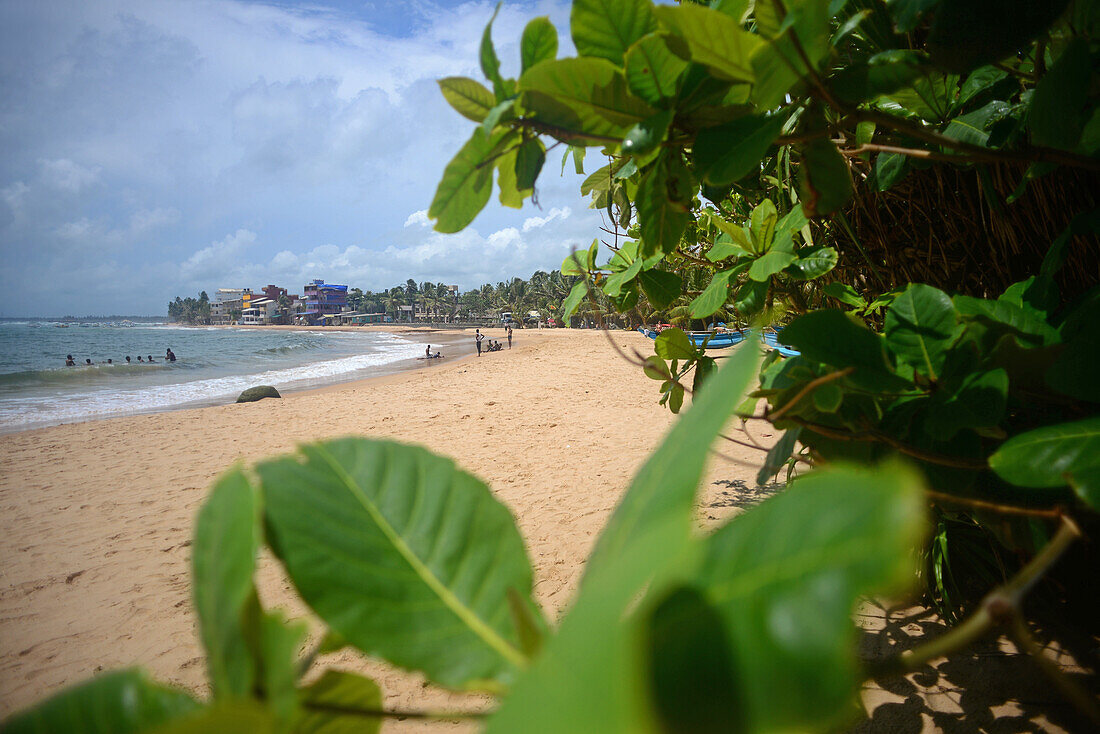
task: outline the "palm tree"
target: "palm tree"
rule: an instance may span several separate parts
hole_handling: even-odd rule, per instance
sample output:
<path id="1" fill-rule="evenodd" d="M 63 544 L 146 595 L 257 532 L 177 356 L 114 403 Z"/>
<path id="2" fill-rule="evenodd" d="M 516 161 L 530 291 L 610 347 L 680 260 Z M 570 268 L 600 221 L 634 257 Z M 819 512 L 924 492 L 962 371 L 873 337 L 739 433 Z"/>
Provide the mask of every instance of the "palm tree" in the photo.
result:
<path id="1" fill-rule="evenodd" d="M 399 307 L 405 304 L 406 300 L 405 291 L 401 286 L 397 286 L 388 290 L 382 299 L 382 306 L 387 314 L 390 314 L 392 319 L 396 322 L 399 312 Z"/>

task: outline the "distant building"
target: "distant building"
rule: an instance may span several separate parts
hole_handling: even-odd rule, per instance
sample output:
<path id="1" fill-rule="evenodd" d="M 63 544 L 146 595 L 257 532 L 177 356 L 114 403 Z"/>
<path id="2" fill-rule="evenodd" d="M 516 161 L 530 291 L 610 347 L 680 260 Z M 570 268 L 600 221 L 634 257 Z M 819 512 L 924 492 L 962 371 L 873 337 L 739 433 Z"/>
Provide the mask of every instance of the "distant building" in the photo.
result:
<path id="1" fill-rule="evenodd" d="M 234 311 L 242 315 L 245 310 L 251 307 L 252 290 L 245 288 L 223 288 L 216 291 L 215 297 L 211 304 L 211 323 L 226 325 L 232 323 L 234 319 Z"/>
<path id="2" fill-rule="evenodd" d="M 311 324 L 317 324 L 327 317 L 335 316 L 344 311 L 347 305 L 347 285 L 326 284 L 323 280 L 315 279 L 304 286 L 303 297 L 306 307 L 298 318 Z"/>

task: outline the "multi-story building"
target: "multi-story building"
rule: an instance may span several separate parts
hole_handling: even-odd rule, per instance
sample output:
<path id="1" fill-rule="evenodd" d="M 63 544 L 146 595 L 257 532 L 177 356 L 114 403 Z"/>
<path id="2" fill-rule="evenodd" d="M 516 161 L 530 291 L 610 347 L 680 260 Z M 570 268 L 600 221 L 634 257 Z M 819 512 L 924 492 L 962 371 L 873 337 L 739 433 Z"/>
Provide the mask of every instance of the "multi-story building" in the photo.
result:
<path id="1" fill-rule="evenodd" d="M 235 314 L 243 314 L 244 310 L 251 307 L 252 290 L 245 288 L 224 288 L 217 291 L 214 299 L 211 303 L 211 323 L 226 325 L 233 322 Z"/>
<path id="2" fill-rule="evenodd" d="M 345 308 L 347 304 L 347 285 L 326 284 L 323 280 L 315 279 L 304 286 L 304 299 L 306 306 L 300 317 L 312 324 L 320 323 L 326 316 L 334 316 L 340 314 Z"/>

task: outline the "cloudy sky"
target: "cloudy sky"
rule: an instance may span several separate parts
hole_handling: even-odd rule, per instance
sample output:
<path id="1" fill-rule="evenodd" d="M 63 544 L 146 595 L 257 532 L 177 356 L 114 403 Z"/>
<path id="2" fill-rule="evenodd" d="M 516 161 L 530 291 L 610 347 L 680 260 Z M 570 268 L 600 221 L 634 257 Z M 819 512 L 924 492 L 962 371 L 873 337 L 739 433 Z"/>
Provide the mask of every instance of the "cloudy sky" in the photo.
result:
<path id="1" fill-rule="evenodd" d="M 552 151 L 539 181 L 539 207 L 509 210 L 493 202 L 466 231 L 451 236 L 433 233 L 425 214 L 443 168 L 473 129 L 441 99 L 435 79 L 455 74 L 481 79 L 476 49 L 494 4 L 480 0 L 324 0 L 302 4 L 237 0 L 5 0 L 0 9 L 0 316 L 165 314 L 167 300 L 221 287 L 259 287 L 272 282 L 297 292 L 312 277 L 378 291 L 411 278 L 471 287 L 557 267 L 571 247 L 588 245 L 601 217 L 587 209 L 571 167 L 560 177 L 560 152 Z M 548 14 L 560 31 L 562 54 L 570 54 L 567 2 L 507 2 L 493 29 L 506 74 L 518 73 L 518 40 L 527 19 Z"/>

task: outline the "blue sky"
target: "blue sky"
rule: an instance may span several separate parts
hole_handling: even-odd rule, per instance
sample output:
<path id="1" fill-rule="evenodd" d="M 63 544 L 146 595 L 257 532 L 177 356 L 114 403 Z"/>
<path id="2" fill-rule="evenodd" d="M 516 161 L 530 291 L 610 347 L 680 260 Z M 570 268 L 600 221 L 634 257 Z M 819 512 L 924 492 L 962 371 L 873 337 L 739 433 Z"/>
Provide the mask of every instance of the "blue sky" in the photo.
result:
<path id="1" fill-rule="evenodd" d="M 493 2 L 347 0 L 307 3 L 267 3 L 232 0 L 99 0 L 95 2 L 0 2 L 0 315 L 164 314 L 167 300 L 221 287 L 258 287 L 272 282 L 297 291 L 311 277 L 377 290 L 414 278 L 471 287 L 558 266 L 571 247 L 588 245 L 601 219 L 578 194 L 579 179 L 569 170 L 560 177 L 560 153 L 551 152 L 539 184 L 539 208 L 507 209 L 492 202 L 468 230 L 452 236 L 433 233 L 424 215 L 444 166 L 472 131 L 472 124 L 448 108 L 434 80 L 454 74 L 480 78 L 476 49 Z M 563 56 L 571 53 L 566 2 L 506 3 L 493 29 L 506 73 L 518 68 L 518 39 L 529 18 L 548 14 L 559 30 Z"/>

